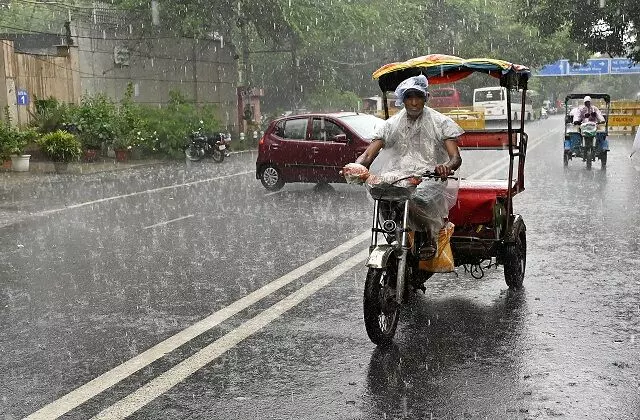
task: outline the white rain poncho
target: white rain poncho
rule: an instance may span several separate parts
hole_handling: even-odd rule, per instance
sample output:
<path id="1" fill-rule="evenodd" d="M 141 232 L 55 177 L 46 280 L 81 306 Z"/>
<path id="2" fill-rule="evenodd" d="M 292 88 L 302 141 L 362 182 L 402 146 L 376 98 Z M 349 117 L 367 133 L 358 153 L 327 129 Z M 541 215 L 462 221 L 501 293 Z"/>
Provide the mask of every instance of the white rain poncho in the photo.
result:
<path id="1" fill-rule="evenodd" d="M 464 132 L 452 119 L 426 106 L 422 115 L 413 122 L 408 118 L 405 108 L 384 122 L 375 133 L 374 138 L 382 140 L 385 144 L 368 170 L 372 176 L 366 181 L 369 188 L 373 186 L 380 188 L 389 185 L 401 186 L 405 181 L 393 185 L 394 181 L 414 175 L 420 175 L 427 171 L 433 171 L 436 165 L 446 163 L 449 159 L 444 142 L 449 139 L 455 139 Z M 414 211 L 410 215 L 411 227 L 416 230 L 430 232 L 433 238 L 437 237 L 437 233 L 442 226 L 450 208 L 455 204 L 457 197 L 458 183 L 452 180 L 426 179 L 417 186 L 410 199 Z"/>

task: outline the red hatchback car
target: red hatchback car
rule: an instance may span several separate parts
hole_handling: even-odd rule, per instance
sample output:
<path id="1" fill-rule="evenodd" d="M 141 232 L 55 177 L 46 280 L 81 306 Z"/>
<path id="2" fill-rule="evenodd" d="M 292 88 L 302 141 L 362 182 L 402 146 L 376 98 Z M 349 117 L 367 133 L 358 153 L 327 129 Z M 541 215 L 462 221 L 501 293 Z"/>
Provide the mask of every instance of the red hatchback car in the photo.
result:
<path id="1" fill-rule="evenodd" d="M 272 121 L 258 145 L 258 157 L 256 163 L 256 178 L 261 180 L 264 187 L 271 191 L 280 190 L 286 182 L 337 183 L 345 182 L 339 172 L 345 164 L 352 162 L 365 151 L 373 137 L 375 129 L 385 121 L 369 114 L 340 112 L 342 113 L 296 115 L 282 118 Z"/>

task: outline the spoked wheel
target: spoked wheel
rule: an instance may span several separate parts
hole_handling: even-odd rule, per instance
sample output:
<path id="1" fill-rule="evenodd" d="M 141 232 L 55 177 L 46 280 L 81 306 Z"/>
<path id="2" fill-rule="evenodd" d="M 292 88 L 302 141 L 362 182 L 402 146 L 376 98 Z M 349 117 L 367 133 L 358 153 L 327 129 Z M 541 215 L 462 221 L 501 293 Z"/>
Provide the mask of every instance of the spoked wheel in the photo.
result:
<path id="1" fill-rule="evenodd" d="M 186 147 L 185 152 L 185 157 L 191 161 L 198 161 L 202 159 L 201 149 L 195 145 L 191 144 Z"/>
<path id="2" fill-rule="evenodd" d="M 503 257 L 504 265 L 504 273 L 506 283 L 510 289 L 518 289 L 522 287 L 524 279 L 526 264 L 526 231 L 522 230 L 514 243 L 505 244 Z"/>
<path id="3" fill-rule="evenodd" d="M 396 304 L 395 289 L 390 286 L 395 283 L 396 270 L 388 269 L 369 268 L 365 285 L 363 302 L 364 312 L 364 320 L 367 333 L 372 342 L 377 345 L 383 347 L 391 344 L 396 330 L 400 312 L 399 304 Z"/>
<path id="4" fill-rule="evenodd" d="M 565 151 L 563 155 L 563 163 L 565 167 L 567 167 L 569 162 L 569 153 L 571 152 Z"/>
<path id="5" fill-rule="evenodd" d="M 587 169 L 591 169 L 592 168 L 593 154 L 593 149 L 587 149 L 586 151 L 585 149 L 586 163 L 586 167 Z"/>
<path id="6" fill-rule="evenodd" d="M 273 166 L 269 165 L 262 168 L 260 175 L 261 182 L 266 189 L 270 191 L 278 191 L 284 186 L 284 182 L 281 175 L 279 170 Z"/>
<path id="7" fill-rule="evenodd" d="M 225 156 L 224 151 L 220 150 L 216 148 L 217 149 L 214 149 L 212 153 L 212 157 L 214 161 L 219 163 L 223 161 Z"/>

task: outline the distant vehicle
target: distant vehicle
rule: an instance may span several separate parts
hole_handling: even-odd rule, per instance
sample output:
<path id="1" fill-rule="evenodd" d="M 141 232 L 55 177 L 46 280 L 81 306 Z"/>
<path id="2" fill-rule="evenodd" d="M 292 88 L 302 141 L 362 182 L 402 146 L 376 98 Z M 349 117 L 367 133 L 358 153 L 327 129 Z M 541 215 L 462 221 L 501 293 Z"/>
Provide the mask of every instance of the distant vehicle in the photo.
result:
<path id="1" fill-rule="evenodd" d="M 503 121 L 507 121 L 507 98 L 505 87 L 494 86 L 489 87 L 474 89 L 473 98 L 473 105 L 474 109 L 484 108 L 485 116 L 485 120 Z M 520 120 L 522 104 L 521 91 L 513 91 L 511 95 L 511 118 L 514 120 Z M 525 105 L 524 118 L 527 120 L 533 120 L 533 109 L 531 101 L 529 97 L 525 97 Z"/>
<path id="2" fill-rule="evenodd" d="M 546 101 L 543 101 L 543 106 L 546 110 L 548 114 L 552 115 L 557 113 L 559 111 L 558 110 L 555 106 L 552 101 L 548 100 L 544 100 Z"/>
<path id="3" fill-rule="evenodd" d="M 348 112 L 341 113 L 321 113 L 289 116 L 272 121 L 258 145 L 258 157 L 256 163 L 256 176 L 267 190 L 276 191 L 282 188 L 286 182 L 344 183 L 345 179 L 339 172 L 347 163 L 354 162 L 369 146 L 376 128 L 385 121 L 373 115 Z"/>
<path id="4" fill-rule="evenodd" d="M 607 159 L 607 154 L 609 150 L 608 135 L 608 117 L 610 113 L 611 100 L 609 94 L 591 93 L 571 93 L 566 96 L 565 101 L 565 122 L 563 164 L 566 168 L 573 157 L 580 158 L 586 163 L 586 168 L 591 170 L 592 164 L 596 158 L 600 160 L 602 169 L 606 169 Z M 589 96 L 594 100 L 604 101 L 606 108 L 604 110 L 604 122 L 600 123 L 596 121 L 589 121 L 589 114 L 586 114 L 587 120 L 582 122 L 574 123 L 575 118 L 571 110 L 572 109 L 571 102 L 585 98 L 585 96 Z"/>
<path id="5" fill-rule="evenodd" d="M 429 107 L 434 108 L 456 108 L 462 105 L 460 98 L 460 93 L 456 88 L 452 87 L 443 87 L 441 88 L 434 88 L 429 90 L 429 99 L 428 103 Z"/>

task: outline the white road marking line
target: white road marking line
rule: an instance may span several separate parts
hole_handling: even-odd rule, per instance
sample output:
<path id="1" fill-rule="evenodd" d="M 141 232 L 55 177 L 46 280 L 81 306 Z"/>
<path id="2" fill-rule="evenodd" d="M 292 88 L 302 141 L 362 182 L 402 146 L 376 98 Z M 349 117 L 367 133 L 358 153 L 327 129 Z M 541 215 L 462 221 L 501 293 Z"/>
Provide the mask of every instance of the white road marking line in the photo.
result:
<path id="1" fill-rule="evenodd" d="M 485 179 L 490 179 L 494 176 L 500 172 L 504 170 L 504 166 L 508 165 L 509 159 L 508 155 L 498 160 L 484 168 L 479 170 L 473 174 L 467 177 L 467 179 L 481 179 L 481 177 Z M 541 144 L 549 137 L 556 134 L 558 132 L 562 130 L 558 129 L 554 129 L 547 134 L 537 139 L 536 142 L 527 146 L 527 154 L 532 150 L 533 150 Z"/>
<path id="2" fill-rule="evenodd" d="M 46 419 L 58 418 L 112 386 L 120 382 L 139 370 L 145 367 L 186 343 L 269 295 L 359 244 L 370 237 L 371 233 L 367 230 L 361 234 L 275 280 L 221 309 L 204 319 L 192 325 L 116 367 L 43 407 L 25 418 L 25 420 Z"/>
<path id="3" fill-rule="evenodd" d="M 369 253 L 369 249 L 365 249 L 328 271 L 256 316 L 207 346 L 198 352 L 144 385 L 132 393 L 97 414 L 93 419 L 124 419 L 138 410 L 222 355 L 227 351 L 254 334 L 315 293 L 355 266 L 365 260 Z"/>
<path id="4" fill-rule="evenodd" d="M 32 213 L 31 216 L 40 216 L 62 212 L 67 210 L 79 208 L 130 197 L 178 188 L 195 185 L 208 182 L 231 178 L 237 176 L 255 173 L 255 171 L 246 171 L 233 174 L 184 183 L 166 186 L 142 191 L 104 198 L 96 200 L 69 205 L 62 208 L 40 211 L 41 212 Z"/>
<path id="5" fill-rule="evenodd" d="M 282 193 L 285 190 L 280 190 L 278 191 L 272 192 L 264 194 L 265 198 L 266 197 Z"/>
<path id="6" fill-rule="evenodd" d="M 182 220 L 193 217 L 194 215 L 195 214 L 191 214 L 189 215 L 180 217 L 166 221 L 157 223 L 149 226 L 144 227 L 143 229 L 149 229 L 161 226 L 167 225 L 167 224 Z"/>
<path id="7" fill-rule="evenodd" d="M 490 179 L 495 176 L 500 172 L 504 171 L 504 167 L 508 165 L 509 159 L 504 157 L 504 161 L 501 161 L 503 164 L 499 167 L 496 168 L 491 171 L 484 174 L 482 178 Z M 546 136 L 532 144 L 527 146 L 527 154 L 536 148 L 543 143 L 547 136 Z M 515 172 L 515 167 L 514 170 Z"/>

